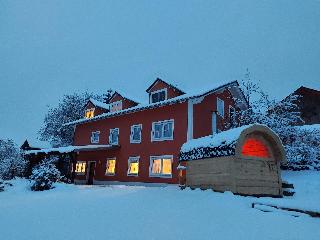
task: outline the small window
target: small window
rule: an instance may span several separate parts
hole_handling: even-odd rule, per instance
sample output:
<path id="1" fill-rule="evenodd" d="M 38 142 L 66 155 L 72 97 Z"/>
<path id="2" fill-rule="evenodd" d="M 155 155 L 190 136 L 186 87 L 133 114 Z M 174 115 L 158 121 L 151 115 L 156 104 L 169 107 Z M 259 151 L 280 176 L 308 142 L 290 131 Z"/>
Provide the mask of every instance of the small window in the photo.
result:
<path id="1" fill-rule="evenodd" d="M 107 159 L 106 170 L 105 175 L 115 175 L 116 159 L 114 158 L 110 158 L 112 159 Z"/>
<path id="2" fill-rule="evenodd" d="M 217 98 L 217 111 L 220 116 L 224 118 L 224 101 L 219 98 Z"/>
<path id="3" fill-rule="evenodd" d="M 167 88 L 156 91 L 150 93 L 150 103 L 154 103 L 166 100 L 167 98 L 167 89 L 165 89 Z"/>
<path id="4" fill-rule="evenodd" d="M 153 122 L 152 125 L 152 141 L 158 141 L 169 140 L 173 140 L 174 121 L 175 120 L 164 120 L 166 121 Z"/>
<path id="5" fill-rule="evenodd" d="M 85 112 L 85 118 L 90 119 L 88 118 L 93 118 L 94 117 L 94 113 L 95 109 L 93 108 L 89 109 L 86 109 Z"/>
<path id="6" fill-rule="evenodd" d="M 86 170 L 86 162 L 82 161 L 78 161 L 76 164 L 76 166 L 75 171 L 77 175 L 84 175 Z"/>
<path id="7" fill-rule="evenodd" d="M 132 125 L 131 128 L 130 139 L 130 143 L 141 143 L 141 138 L 142 124 L 138 124 L 140 125 Z"/>
<path id="8" fill-rule="evenodd" d="M 230 125 L 231 127 L 236 125 L 236 112 L 234 107 L 230 106 L 229 107 L 229 117 Z"/>
<path id="9" fill-rule="evenodd" d="M 149 175 L 152 177 L 171 177 L 172 175 L 172 161 L 173 157 L 171 156 L 151 156 L 150 159 L 150 164 Z"/>
<path id="10" fill-rule="evenodd" d="M 94 131 L 96 132 L 92 132 L 91 135 L 91 143 L 99 143 L 99 139 L 100 131 Z"/>
<path id="11" fill-rule="evenodd" d="M 130 176 L 138 176 L 139 170 L 139 157 L 129 157 L 128 162 L 128 170 L 127 175 Z"/>
<path id="12" fill-rule="evenodd" d="M 110 112 L 122 111 L 120 110 L 122 110 L 122 100 L 118 101 L 117 101 L 110 103 Z"/>
<path id="13" fill-rule="evenodd" d="M 110 129 L 109 140 L 109 144 L 114 145 L 118 145 L 119 143 L 119 128 L 113 128 L 115 129 Z"/>

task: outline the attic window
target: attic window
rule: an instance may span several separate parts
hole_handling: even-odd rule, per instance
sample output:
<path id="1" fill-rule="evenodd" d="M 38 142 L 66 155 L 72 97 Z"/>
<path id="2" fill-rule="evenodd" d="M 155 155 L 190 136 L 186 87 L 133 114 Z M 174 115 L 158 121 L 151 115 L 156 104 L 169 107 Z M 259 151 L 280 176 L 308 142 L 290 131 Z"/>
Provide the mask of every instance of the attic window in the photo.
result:
<path id="1" fill-rule="evenodd" d="M 248 138 L 245 142 L 242 148 L 242 155 L 251 157 L 266 158 L 270 158 L 270 153 L 267 146 L 261 140 L 253 138 Z"/>
<path id="2" fill-rule="evenodd" d="M 110 112 L 122 111 L 120 110 L 122 110 L 122 100 L 118 101 L 117 101 L 110 103 Z"/>
<path id="3" fill-rule="evenodd" d="M 154 103 L 166 100 L 167 98 L 167 88 L 165 88 L 163 89 L 151 92 L 150 95 L 150 103 Z"/>
<path id="4" fill-rule="evenodd" d="M 86 109 L 85 112 L 85 118 L 89 119 L 94 117 L 94 114 L 95 108 L 89 108 L 91 109 Z"/>

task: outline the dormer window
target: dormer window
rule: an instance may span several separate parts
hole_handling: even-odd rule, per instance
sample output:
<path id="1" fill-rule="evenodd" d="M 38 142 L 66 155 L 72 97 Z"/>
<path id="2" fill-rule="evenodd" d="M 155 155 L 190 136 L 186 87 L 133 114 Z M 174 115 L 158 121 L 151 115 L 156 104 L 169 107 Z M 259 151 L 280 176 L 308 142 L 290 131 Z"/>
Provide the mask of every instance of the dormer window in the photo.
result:
<path id="1" fill-rule="evenodd" d="M 110 112 L 122 111 L 120 110 L 122 110 L 122 100 L 118 101 L 117 101 L 110 103 Z"/>
<path id="2" fill-rule="evenodd" d="M 89 108 L 91 109 L 86 109 L 85 112 L 85 118 L 89 119 L 94 117 L 94 114 L 95 108 Z"/>
<path id="3" fill-rule="evenodd" d="M 166 100 L 167 98 L 167 88 L 163 88 L 165 89 L 159 89 L 161 90 L 154 91 L 150 93 L 150 103 L 154 103 Z"/>

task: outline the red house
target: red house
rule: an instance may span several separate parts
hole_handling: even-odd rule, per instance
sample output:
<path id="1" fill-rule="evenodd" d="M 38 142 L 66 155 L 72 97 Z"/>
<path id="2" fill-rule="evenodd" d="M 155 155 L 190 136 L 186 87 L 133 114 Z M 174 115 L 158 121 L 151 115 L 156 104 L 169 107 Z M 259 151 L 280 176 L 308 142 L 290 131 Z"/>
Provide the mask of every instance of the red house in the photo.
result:
<path id="1" fill-rule="evenodd" d="M 149 97 L 149 104 L 140 104 L 122 94 L 115 92 L 107 104 L 91 100 L 86 104 L 84 118 L 67 124 L 74 125 L 74 146 L 58 149 L 59 152 L 69 151 L 74 153 L 75 160 L 73 166 L 74 182 L 80 184 L 111 184 L 122 182 L 129 184 L 141 183 L 146 184 L 166 183 L 175 184 L 179 182 L 178 170 L 180 147 L 188 140 L 205 136 L 224 130 L 225 123 L 235 122 L 235 112 L 248 108 L 237 80 L 195 95 L 187 94 L 178 88 L 160 79 L 156 79 L 146 91 Z"/>

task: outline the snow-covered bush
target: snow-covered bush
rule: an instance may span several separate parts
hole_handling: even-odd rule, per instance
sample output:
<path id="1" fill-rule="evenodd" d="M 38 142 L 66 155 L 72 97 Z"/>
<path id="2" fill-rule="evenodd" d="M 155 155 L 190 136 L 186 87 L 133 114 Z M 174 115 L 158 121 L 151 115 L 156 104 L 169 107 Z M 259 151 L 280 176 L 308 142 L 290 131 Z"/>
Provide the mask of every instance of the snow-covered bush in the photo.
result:
<path id="1" fill-rule="evenodd" d="M 6 139 L 0 139 L 0 179 L 7 179 L 5 180 L 11 179 L 15 177 L 23 177 L 25 172 L 26 166 L 26 162 L 21 153 L 20 150 L 13 141 L 14 140 Z"/>
<path id="2" fill-rule="evenodd" d="M 59 171 L 55 166 L 54 164 L 46 161 L 44 161 L 38 165 L 33 169 L 32 174 L 30 178 L 32 182 L 31 189 L 34 191 L 39 191 L 48 190 L 52 188 L 53 188 L 53 183 L 54 183 L 60 180 L 61 176 Z"/>

